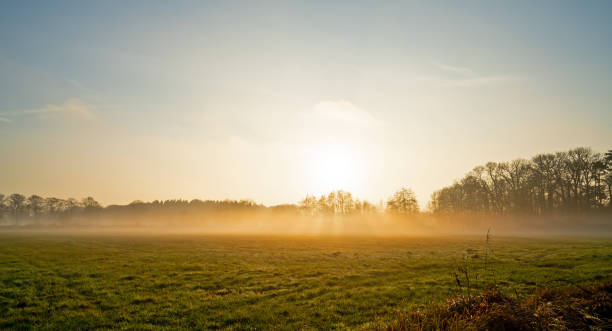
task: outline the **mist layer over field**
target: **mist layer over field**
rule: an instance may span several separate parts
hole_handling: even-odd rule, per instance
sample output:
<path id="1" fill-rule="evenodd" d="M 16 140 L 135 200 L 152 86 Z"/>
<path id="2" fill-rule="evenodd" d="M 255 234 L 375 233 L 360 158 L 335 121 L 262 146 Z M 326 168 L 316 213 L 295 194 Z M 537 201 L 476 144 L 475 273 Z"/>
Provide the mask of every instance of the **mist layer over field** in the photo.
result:
<path id="1" fill-rule="evenodd" d="M 59 225 L 53 220 L 18 227 L 4 226 L 4 232 L 10 232 L 28 230 L 35 232 L 64 233 L 96 233 L 190 234 L 276 234 L 337 235 L 376 235 L 380 236 L 393 235 L 482 234 L 492 230 L 499 234 L 525 236 L 536 235 L 597 236 L 612 237 L 612 225 L 606 215 L 598 216 L 561 217 L 548 219 L 539 217 L 507 217 L 477 216 L 468 218 L 464 216 L 447 216 L 443 218 L 425 215 L 408 218 L 380 215 L 364 217 L 360 216 L 310 217 L 299 215 L 280 215 L 265 213 L 234 213 L 222 216 L 194 216 L 194 218 L 150 216 L 146 218 L 97 218 L 93 220 L 76 220 Z"/>
<path id="2" fill-rule="evenodd" d="M 178 200 L 152 203 L 137 202 L 124 206 L 92 207 L 74 207 L 67 212 L 33 217 L 23 217 L 16 222 L 6 218 L 0 227 L 4 231 L 34 230 L 39 231 L 61 231 L 152 233 L 199 233 L 220 234 L 224 233 L 245 234 L 328 234 L 343 235 L 366 234 L 374 235 L 461 234 L 482 234 L 490 230 L 502 235 L 587 235 L 612 236 L 612 225 L 610 213 L 605 210 L 599 212 L 558 214 L 554 215 L 496 215 L 481 213 L 449 213 L 439 214 L 428 212 L 397 213 L 375 209 L 363 210 L 352 210 L 347 213 L 319 212 L 315 213 L 296 205 L 287 205 L 267 207 L 248 201 L 184 201 Z"/>

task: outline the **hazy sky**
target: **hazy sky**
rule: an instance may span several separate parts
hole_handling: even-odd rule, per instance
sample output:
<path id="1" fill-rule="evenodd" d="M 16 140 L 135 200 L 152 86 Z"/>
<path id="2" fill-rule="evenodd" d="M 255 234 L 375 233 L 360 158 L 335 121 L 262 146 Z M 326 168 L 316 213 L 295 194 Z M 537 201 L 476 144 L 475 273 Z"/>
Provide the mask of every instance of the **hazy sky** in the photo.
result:
<path id="1" fill-rule="evenodd" d="M 1 1 L 0 12 L 0 192 L 76 198 L 92 195 L 104 204 L 169 198 L 232 199 L 250 198 L 266 204 L 295 202 L 308 193 L 319 195 L 333 189 L 344 189 L 376 203 L 404 185 L 413 188 L 423 206 L 434 190 L 450 184 L 478 164 L 585 146 L 602 152 L 612 147 L 612 1 L 455 1 L 443 2 L 339 1 L 219 1 L 214 3 L 167 1 Z"/>

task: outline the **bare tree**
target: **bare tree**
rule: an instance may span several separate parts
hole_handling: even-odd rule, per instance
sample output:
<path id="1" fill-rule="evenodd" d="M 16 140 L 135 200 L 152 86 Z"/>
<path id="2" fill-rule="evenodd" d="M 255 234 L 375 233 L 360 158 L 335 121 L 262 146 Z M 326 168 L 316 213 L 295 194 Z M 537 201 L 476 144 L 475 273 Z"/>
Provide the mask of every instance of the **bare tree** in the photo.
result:
<path id="1" fill-rule="evenodd" d="M 0 222 L 2 221 L 7 211 L 7 207 L 5 204 L 5 195 L 0 193 Z"/>
<path id="2" fill-rule="evenodd" d="M 414 193 L 411 189 L 406 188 L 402 188 L 394 193 L 392 197 L 387 201 L 387 208 L 391 213 L 406 214 L 415 213 L 419 211 L 418 203 Z"/>
<path id="3" fill-rule="evenodd" d="M 608 197 L 607 195 L 608 203 L 608 207 L 612 209 L 612 150 L 608 150 L 605 154 L 603 159 L 604 159 L 605 166 L 606 170 L 606 173 L 604 177 L 604 181 L 607 187 Z"/>
<path id="4" fill-rule="evenodd" d="M 28 216 L 31 217 L 35 217 L 40 216 L 43 210 L 44 206 L 44 199 L 41 197 L 37 195 L 30 195 L 32 196 L 28 197 L 26 202 L 26 206 L 28 210 Z"/>
<path id="5" fill-rule="evenodd" d="M 306 197 L 299 202 L 299 207 L 302 211 L 308 215 L 313 216 L 318 212 L 318 206 L 316 197 L 312 195 L 307 195 Z"/>
<path id="6" fill-rule="evenodd" d="M 24 196 L 20 194 L 11 194 L 8 198 L 8 204 L 9 210 L 14 219 L 15 225 L 19 224 L 20 217 L 23 213 L 25 209 L 25 200 L 26 200 L 25 196 Z"/>

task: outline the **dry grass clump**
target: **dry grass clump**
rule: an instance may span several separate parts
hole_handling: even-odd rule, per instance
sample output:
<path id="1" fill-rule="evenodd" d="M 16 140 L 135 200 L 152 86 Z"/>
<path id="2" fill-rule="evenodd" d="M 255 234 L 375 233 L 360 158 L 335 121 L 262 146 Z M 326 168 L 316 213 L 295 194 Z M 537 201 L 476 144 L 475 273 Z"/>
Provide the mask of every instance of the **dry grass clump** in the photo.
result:
<path id="1" fill-rule="evenodd" d="M 481 294 L 470 298 L 463 296 L 459 296 L 448 300 L 447 304 L 434 306 L 427 309 L 404 313 L 388 325 L 378 327 L 379 330 L 560 330 L 612 330 L 612 277 L 606 281 L 583 285 L 574 285 L 561 288 L 554 288 L 550 287 L 539 289 L 533 294 L 526 298 L 520 299 L 506 295 L 498 289 L 488 289 Z"/>

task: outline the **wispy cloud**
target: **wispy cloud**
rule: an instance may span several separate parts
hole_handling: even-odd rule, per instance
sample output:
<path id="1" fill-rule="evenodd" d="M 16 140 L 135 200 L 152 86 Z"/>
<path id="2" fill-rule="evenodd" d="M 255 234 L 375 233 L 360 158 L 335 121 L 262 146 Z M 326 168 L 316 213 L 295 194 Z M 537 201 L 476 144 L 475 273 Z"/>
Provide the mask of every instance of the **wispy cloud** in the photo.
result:
<path id="1" fill-rule="evenodd" d="M 42 119 L 47 118 L 53 117 L 58 115 L 66 118 L 82 120 L 90 120 L 95 118 L 94 114 L 94 107 L 85 103 L 77 98 L 72 98 L 65 101 L 64 103 L 56 105 L 51 104 L 44 107 L 40 109 L 30 111 L 31 113 L 38 114 L 38 117 Z"/>
<path id="2" fill-rule="evenodd" d="M 514 79 L 515 76 L 506 74 L 496 75 L 483 74 L 478 72 L 472 68 L 438 63 L 437 62 L 432 64 L 438 68 L 442 75 L 438 75 L 434 81 L 438 81 L 440 86 L 447 87 L 467 87 L 486 86 L 506 83 Z"/>
<path id="3" fill-rule="evenodd" d="M 499 75 L 495 76 L 484 76 L 469 78 L 450 80 L 443 84 L 443 86 L 452 87 L 463 87 L 486 86 L 491 85 L 502 84 L 510 81 L 515 77 L 508 75 Z"/>
<path id="4" fill-rule="evenodd" d="M 59 104 L 48 104 L 41 108 L 20 110 L 1 113 L 0 122 L 5 122 L 9 123 L 14 121 L 11 118 L 22 116 L 34 116 L 39 119 L 43 120 L 46 119 L 59 118 L 75 120 L 90 120 L 95 119 L 95 107 L 77 98 L 70 98 Z"/>
<path id="5" fill-rule="evenodd" d="M 477 74 L 470 68 L 464 67 L 454 66 L 438 63 L 434 63 L 435 66 L 444 71 L 450 72 L 453 73 L 467 75 L 474 76 Z"/>
<path id="6" fill-rule="evenodd" d="M 313 108 L 313 113 L 317 118 L 343 122 L 355 125 L 369 126 L 377 124 L 381 124 L 379 120 L 375 118 L 368 112 L 356 106 L 350 102 L 345 100 L 337 100 L 331 101 L 327 99 L 316 104 Z"/>

